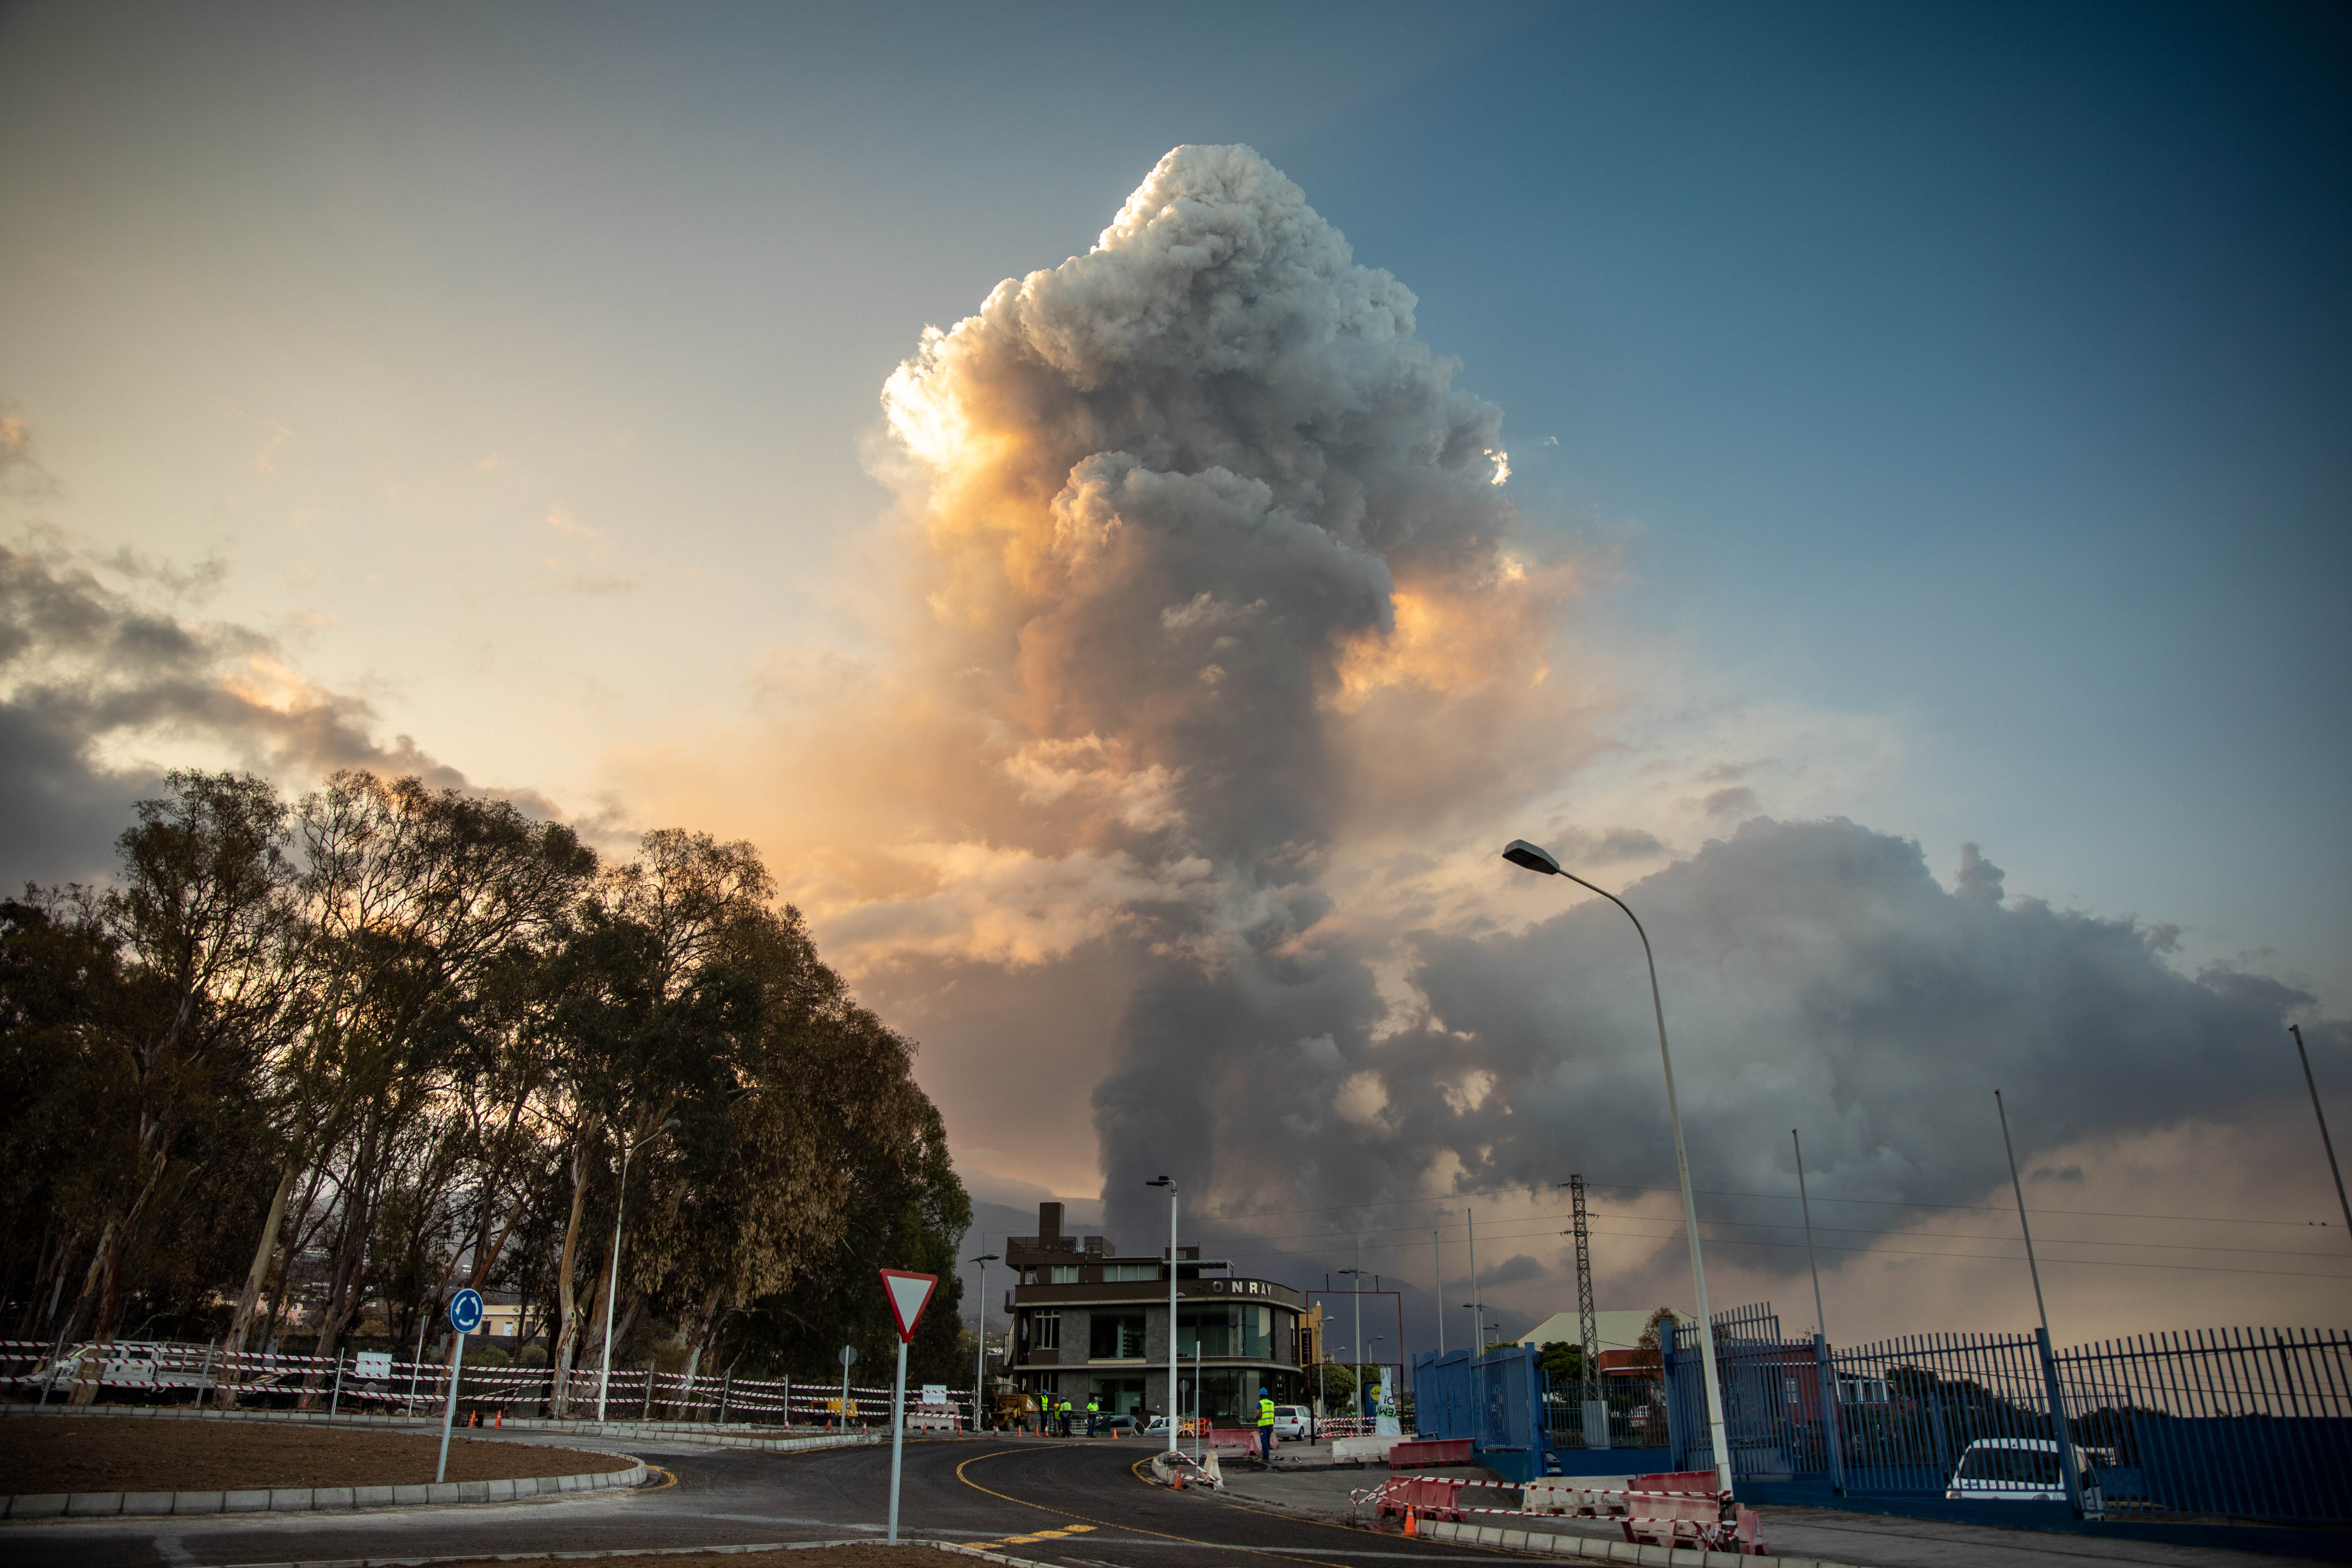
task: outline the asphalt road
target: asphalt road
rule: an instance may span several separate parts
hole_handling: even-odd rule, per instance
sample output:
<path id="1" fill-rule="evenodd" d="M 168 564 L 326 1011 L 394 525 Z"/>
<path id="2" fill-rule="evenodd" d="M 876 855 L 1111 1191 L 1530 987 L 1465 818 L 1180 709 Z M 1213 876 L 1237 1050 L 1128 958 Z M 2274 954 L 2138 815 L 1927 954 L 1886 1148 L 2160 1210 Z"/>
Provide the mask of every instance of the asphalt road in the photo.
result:
<path id="1" fill-rule="evenodd" d="M 144 1568 L 152 1564 L 224 1565 L 390 1556 L 436 1556 L 880 1538 L 887 1526 L 888 1446 L 777 1456 L 633 1442 L 620 1446 L 672 1475 L 675 1482 L 633 1492 L 512 1504 L 334 1514 L 0 1523 L 0 1559 L 17 1568 Z M 1380 1535 L 1286 1516 L 1205 1493 L 1175 1494 L 1144 1482 L 1133 1471 L 1150 1451 L 1138 1442 L 1017 1438 L 916 1440 L 907 1444 L 900 1534 L 981 1545 L 1065 1568 L 1227 1568 L 1247 1558 L 1333 1568 L 1386 1568 L 1411 1561 L 1493 1559 L 1500 1553 Z"/>

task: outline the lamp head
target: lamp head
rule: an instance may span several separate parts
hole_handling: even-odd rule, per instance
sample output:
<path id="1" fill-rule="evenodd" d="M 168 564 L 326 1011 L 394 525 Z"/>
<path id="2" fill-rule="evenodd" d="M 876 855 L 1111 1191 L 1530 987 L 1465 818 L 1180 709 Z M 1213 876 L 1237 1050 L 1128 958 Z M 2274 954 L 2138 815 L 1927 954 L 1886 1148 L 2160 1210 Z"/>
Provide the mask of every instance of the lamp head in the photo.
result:
<path id="1" fill-rule="evenodd" d="M 967 1261 L 978 1263 L 1001 1260 L 1001 1255 L 992 1254 L 983 1254 Z"/>
<path id="2" fill-rule="evenodd" d="M 1175 1184 L 1171 1179 L 1163 1174 L 1146 1181 L 1143 1184 L 1153 1187 L 1172 1188 Z"/>
<path id="3" fill-rule="evenodd" d="M 1560 875 L 1562 869 L 1556 858 L 1540 847 L 1522 839 L 1515 839 L 1503 849 L 1501 857 L 1517 867 L 1548 875 Z"/>

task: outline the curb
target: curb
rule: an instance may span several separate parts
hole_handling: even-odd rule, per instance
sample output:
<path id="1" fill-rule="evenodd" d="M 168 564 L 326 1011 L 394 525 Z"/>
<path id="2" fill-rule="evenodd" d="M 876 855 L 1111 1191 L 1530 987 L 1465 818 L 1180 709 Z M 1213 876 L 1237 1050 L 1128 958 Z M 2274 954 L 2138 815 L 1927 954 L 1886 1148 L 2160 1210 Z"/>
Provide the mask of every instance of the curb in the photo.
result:
<path id="1" fill-rule="evenodd" d="M 1420 1537 L 1461 1545 L 1492 1546 L 1507 1550 L 1665 1568 L 1858 1568 L 1843 1562 L 1802 1556 L 1751 1555 L 1644 1544 L 1545 1531 L 1425 1521 L 1417 1527 Z"/>
<path id="2" fill-rule="evenodd" d="M 421 1485 L 301 1489 L 262 1489 L 215 1491 L 19 1494 L 0 1499 L 0 1517 L 14 1521 L 70 1518 L 142 1517 L 338 1511 L 393 1507 L 500 1503 L 562 1494 L 625 1489 L 644 1485 L 651 1477 L 647 1466 L 633 1459 L 629 1468 L 599 1473 Z"/>
<path id="3" fill-rule="evenodd" d="M 640 1438 L 688 1445 L 768 1452 L 788 1452 L 879 1443 L 887 1432 L 868 1429 L 851 1434 L 814 1433 L 798 1436 L 775 1435 L 776 1429 L 707 1423 L 681 1424 L 675 1427 L 657 1423 L 623 1422 L 571 1422 L 520 1416 L 500 1427 L 456 1427 L 452 1433 L 475 1436 L 499 1430 L 514 1430 L 574 1437 Z M 218 1421 L 320 1425 L 357 1430 L 438 1431 L 438 1417 L 300 1411 L 228 1410 L 126 1406 L 41 1407 L 0 1404 L 0 1418 L 106 1418 Z"/>
<path id="4" fill-rule="evenodd" d="M 553 1560 L 576 1561 L 695 1555 L 731 1555 L 860 1546 L 884 1546 L 886 1542 L 867 1537 L 841 1540 L 767 1542 L 728 1545 L 597 1549 L 564 1552 L 531 1552 L 489 1554 L 360 1558 L 237 1564 L 233 1568 L 430 1568 L 443 1563 Z M 901 1541 L 901 1546 L 923 1546 L 1019 1568 L 1047 1568 L 1044 1564 L 958 1543 L 909 1537 Z"/>

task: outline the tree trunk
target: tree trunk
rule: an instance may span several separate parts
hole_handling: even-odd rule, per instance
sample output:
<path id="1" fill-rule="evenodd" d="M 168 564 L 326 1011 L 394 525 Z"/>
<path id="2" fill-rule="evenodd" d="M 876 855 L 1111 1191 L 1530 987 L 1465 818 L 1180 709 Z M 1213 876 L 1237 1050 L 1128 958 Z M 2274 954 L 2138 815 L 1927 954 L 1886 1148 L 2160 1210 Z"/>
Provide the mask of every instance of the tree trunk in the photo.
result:
<path id="1" fill-rule="evenodd" d="M 221 1381 L 216 1384 L 215 1403 L 219 1408 L 234 1408 L 236 1390 L 226 1376 L 230 1360 L 243 1352 L 277 1247 L 290 1192 L 299 1176 L 299 1167 L 290 1161 L 283 1171 L 269 1206 L 245 1285 L 241 1291 L 223 1349 Z"/>
<path id="2" fill-rule="evenodd" d="M 713 1332 L 719 1317 L 724 1288 L 714 1284 L 707 1292 L 701 1303 L 689 1320 L 688 1354 L 686 1371 L 688 1391 L 699 1363 L 713 1336 Z"/>
<path id="3" fill-rule="evenodd" d="M 573 1191 L 557 1279 L 561 1322 L 558 1340 L 551 1363 L 559 1416 L 568 1410 L 571 1397 L 570 1373 L 581 1333 L 574 1285 L 584 1204 L 590 1148 L 596 1128 L 593 1122 L 583 1130 L 571 1162 Z"/>
<path id="4" fill-rule="evenodd" d="M 113 1256 L 120 1222 L 110 1220 L 100 1234 L 80 1292 L 68 1316 L 59 1337 L 60 1343 L 73 1341 L 85 1321 L 98 1310 L 110 1258 Z M 88 1405 L 94 1402 L 98 1385 L 77 1378 L 68 1399 L 70 1404 Z"/>

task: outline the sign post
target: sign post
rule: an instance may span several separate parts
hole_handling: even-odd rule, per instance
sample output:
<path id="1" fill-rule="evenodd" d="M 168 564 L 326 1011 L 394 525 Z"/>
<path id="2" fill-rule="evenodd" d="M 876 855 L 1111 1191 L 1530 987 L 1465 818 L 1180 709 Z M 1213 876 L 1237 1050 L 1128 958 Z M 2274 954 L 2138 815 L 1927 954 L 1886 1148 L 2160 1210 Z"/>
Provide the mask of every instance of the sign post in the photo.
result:
<path id="1" fill-rule="evenodd" d="M 842 1379 L 842 1394 L 839 1408 L 839 1429 L 845 1434 L 849 1422 L 850 1410 L 849 1389 L 849 1370 L 857 1359 L 857 1352 L 854 1346 L 843 1346 L 837 1355 L 843 1369 Z"/>
<path id="2" fill-rule="evenodd" d="M 901 1481 L 908 1355 L 908 1347 L 922 1313 L 938 1283 L 937 1276 L 887 1268 L 879 1271 L 899 1336 L 892 1406 L 892 1452 L 887 1542 L 897 1545 Z"/>
<path id="3" fill-rule="evenodd" d="M 480 1324 L 483 1314 L 483 1300 L 477 1290 L 464 1288 L 451 1299 L 447 1316 L 456 1333 L 451 1362 L 450 1378 L 435 1483 L 441 1484 L 445 1479 L 451 1428 L 457 1402 L 464 1346 L 467 1337 Z"/>

